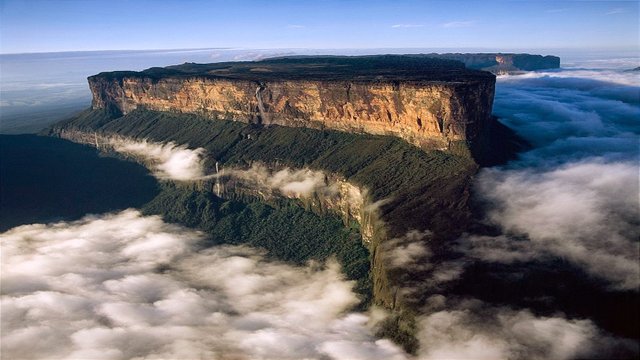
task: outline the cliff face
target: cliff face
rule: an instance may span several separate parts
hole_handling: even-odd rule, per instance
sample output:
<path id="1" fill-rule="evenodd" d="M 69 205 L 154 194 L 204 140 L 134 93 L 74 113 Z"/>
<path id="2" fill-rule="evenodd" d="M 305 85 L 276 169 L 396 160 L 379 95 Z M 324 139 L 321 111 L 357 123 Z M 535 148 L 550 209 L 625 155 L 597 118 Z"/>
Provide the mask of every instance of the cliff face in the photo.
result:
<path id="1" fill-rule="evenodd" d="M 467 157 L 448 154 L 438 151 L 423 151 L 390 137 L 375 137 L 336 132 L 275 126 L 269 127 L 248 127 L 230 121 L 211 121 L 198 116 L 137 109 L 124 116 L 115 116 L 102 111 L 90 110 L 52 129 L 50 134 L 78 142 L 90 144 L 108 152 L 111 137 L 162 143 L 172 142 L 206 150 L 207 173 L 220 175 L 200 182 L 199 188 L 224 198 L 244 199 L 250 197 L 268 201 L 283 196 L 300 198 L 302 206 L 319 214 L 338 213 L 350 228 L 356 222 L 366 246 L 370 251 L 370 263 L 373 303 L 392 310 L 393 316 L 382 334 L 393 339 L 411 349 L 413 317 L 432 293 L 427 292 L 405 297 L 403 292 L 416 278 L 390 265 L 389 260 L 393 247 L 384 245 L 390 240 L 404 237 L 408 231 L 432 231 L 428 246 L 434 251 L 435 258 L 443 258 L 438 254 L 470 227 L 470 213 L 468 209 L 470 182 L 477 169 L 476 163 Z M 293 171 L 313 168 L 314 191 L 305 197 L 282 187 L 265 187 L 266 179 L 283 178 L 273 173 L 288 167 Z M 263 163 L 266 171 L 251 171 L 247 164 Z M 201 208 L 194 203 L 190 208 Z"/>
<path id="2" fill-rule="evenodd" d="M 442 72 L 455 72 L 455 77 L 430 81 L 430 74 L 404 80 L 382 76 L 367 78 L 324 78 L 317 76 L 306 79 L 287 79 L 286 73 L 280 80 L 269 66 L 256 62 L 250 70 L 252 76 L 221 76 L 219 69 L 198 75 L 170 73 L 166 76 L 153 76 L 143 73 L 126 73 L 116 76 L 112 73 L 101 74 L 88 78 L 93 97 L 93 109 L 110 108 L 126 114 L 138 108 L 154 110 L 197 114 L 210 119 L 225 119 L 249 123 L 274 124 L 292 127 L 326 128 L 343 131 L 397 136 L 421 147 L 447 149 L 455 141 L 473 141 L 489 123 L 494 93 L 495 78 L 489 74 L 474 72 L 467 79 L 459 68 Z"/>
<path id="3" fill-rule="evenodd" d="M 486 53 L 470 54 L 450 53 L 448 54 L 432 54 L 428 55 L 439 58 L 459 61 L 464 63 L 467 68 L 489 71 L 496 74 L 559 68 L 560 66 L 560 57 L 548 55 L 547 56 L 526 54 L 500 53 Z"/>
<path id="4" fill-rule="evenodd" d="M 380 215 L 380 204 L 373 203 L 367 188 L 349 181 L 339 174 L 306 170 L 325 179 L 324 182 L 311 193 L 284 193 L 266 183 L 267 177 L 273 177 L 276 172 L 282 169 L 272 164 L 255 163 L 249 168 L 230 167 L 224 168 L 216 166 L 218 178 L 214 179 L 196 180 L 189 184 L 202 191 L 208 191 L 223 199 L 230 199 L 254 201 L 258 199 L 268 203 L 279 198 L 299 199 L 306 210 L 319 214 L 334 213 L 340 215 L 346 227 L 353 221 L 357 222 L 363 242 L 371 254 L 372 288 L 374 303 L 394 311 L 401 311 L 404 305 L 402 297 L 398 295 L 399 284 L 395 284 L 389 276 L 390 268 L 387 260 L 389 249 L 379 246 L 388 240 L 387 225 Z M 107 154 L 116 152 L 114 145 L 121 140 L 137 141 L 133 138 L 123 137 L 119 135 L 82 131 L 71 129 L 60 129 L 55 135 L 74 142 L 93 146 Z M 135 161 L 145 166 L 150 167 L 143 157 L 127 156 L 129 160 Z"/>

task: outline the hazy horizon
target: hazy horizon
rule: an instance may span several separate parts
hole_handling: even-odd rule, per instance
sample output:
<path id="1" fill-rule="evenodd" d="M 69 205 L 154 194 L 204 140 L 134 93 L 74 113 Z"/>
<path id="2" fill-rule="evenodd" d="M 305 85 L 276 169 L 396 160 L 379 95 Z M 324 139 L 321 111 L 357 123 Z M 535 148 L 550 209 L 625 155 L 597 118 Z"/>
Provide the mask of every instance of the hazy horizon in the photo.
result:
<path id="1" fill-rule="evenodd" d="M 209 47 L 187 48 L 155 48 L 151 49 L 133 48 L 128 49 L 124 48 L 102 49 L 74 50 L 44 51 L 10 52 L 0 52 L 0 56 L 21 55 L 51 54 L 62 53 L 98 53 L 121 52 L 161 52 L 178 51 L 182 52 L 191 51 L 217 50 L 236 51 L 245 51 L 249 50 L 260 51 L 287 50 L 297 50 L 336 51 L 355 50 L 362 51 L 366 50 L 371 51 L 403 50 L 410 51 L 426 51 L 438 53 L 445 52 L 456 52 L 467 53 L 471 52 L 486 53 L 533 53 L 543 55 L 553 55 L 552 52 L 569 53 L 595 53 L 613 51 L 620 53 L 629 53 L 632 55 L 640 56 L 640 45 L 636 48 L 618 48 L 614 47 L 606 48 L 577 47 L 537 48 L 526 47 L 514 48 L 484 47 L 372 47 L 326 47 L 322 48 L 308 47 L 288 47 L 254 48 L 237 46 L 233 47 L 217 47 L 213 46 Z"/>
<path id="2" fill-rule="evenodd" d="M 0 133 L 30 133 L 38 131 L 46 126 L 89 106 L 91 97 L 86 78 L 104 71 L 130 70 L 139 71 L 150 67 L 174 65 L 188 62 L 207 63 L 229 61 L 243 61 L 258 60 L 275 56 L 298 55 L 369 55 L 385 53 L 390 54 L 445 52 L 473 52 L 477 49 L 413 48 L 325 49 L 295 49 L 291 48 L 271 49 L 207 48 L 203 49 L 139 50 L 86 51 L 9 54 L 0 54 L 0 63 L 2 67 L 0 94 Z M 616 63 L 607 63 L 606 66 L 616 66 L 622 69 L 636 68 L 640 63 L 640 58 L 636 52 L 562 51 L 536 52 L 529 53 L 561 56 L 561 66 L 566 67 L 582 66 L 591 60 L 618 59 Z M 596 67 L 604 64 L 599 62 Z"/>
<path id="3" fill-rule="evenodd" d="M 135 1 L 29 1 L 4 0 L 0 5 L 1 37 L 0 54 L 44 52 L 119 50 L 136 49 L 142 50 L 224 48 L 262 49 L 297 48 L 335 49 L 394 48 L 431 48 L 506 50 L 541 49 L 589 49 L 639 51 L 638 1 L 429 1 L 407 0 L 389 2 L 376 0 L 368 1 L 357 0 L 347 1 L 328 0 L 304 2 L 286 0 L 270 3 L 252 0 L 233 1 Z M 521 15 L 527 15 L 527 21 L 522 21 Z"/>

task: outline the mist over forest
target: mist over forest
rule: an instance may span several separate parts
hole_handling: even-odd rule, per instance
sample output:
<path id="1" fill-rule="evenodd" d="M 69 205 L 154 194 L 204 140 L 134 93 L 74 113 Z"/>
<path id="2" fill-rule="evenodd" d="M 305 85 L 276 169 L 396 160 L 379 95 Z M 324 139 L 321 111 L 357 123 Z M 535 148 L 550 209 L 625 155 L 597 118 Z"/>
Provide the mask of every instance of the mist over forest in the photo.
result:
<path id="1" fill-rule="evenodd" d="M 37 360 L 44 357 L 121 359 L 136 358 L 377 359 L 556 359 L 632 357 L 640 353 L 638 342 L 639 233 L 640 225 L 639 184 L 640 82 L 637 57 L 580 54 L 567 57 L 560 69 L 497 76 L 493 114 L 531 145 L 507 164 L 480 169 L 473 182 L 473 202 L 481 212 L 481 223 L 498 230 L 492 234 L 467 232 L 453 242 L 457 256 L 443 261 L 429 245 L 430 231 L 407 230 L 406 235 L 389 240 L 394 249 L 386 261 L 416 277 L 415 284 L 397 291 L 430 293 L 424 312 L 416 321 L 417 353 L 411 354 L 375 332 L 388 314 L 378 306 L 361 313 L 362 293 L 356 290 L 359 259 L 331 256 L 278 260 L 269 255 L 269 244 L 216 244 L 208 231 L 178 225 L 150 210 L 164 199 L 148 202 L 163 190 L 178 198 L 192 188 L 159 184 L 220 177 L 205 160 L 205 148 L 141 139 L 133 140 L 113 139 L 110 145 L 117 154 L 139 158 L 148 168 L 101 156 L 86 146 L 31 142 L 19 152 L 6 150 L 16 138 L 2 137 L 2 218 L 15 209 L 21 198 L 36 204 L 38 197 L 24 197 L 43 182 L 62 182 L 83 170 L 64 163 L 82 158 L 90 167 L 86 176 L 104 179 L 95 182 L 78 175 L 78 183 L 50 189 L 71 195 L 79 185 L 89 189 L 71 200 L 82 205 L 76 211 L 53 216 L 65 200 L 55 196 L 39 198 L 54 210 L 37 214 L 39 223 L 17 220 L 2 227 L 2 356 Z M 0 96 L 0 133 L 34 133 L 91 105 L 86 76 L 109 70 L 134 70 L 180 63 L 260 59 L 264 57 L 317 52 L 294 50 L 211 49 L 186 51 L 94 52 L 1 55 L 3 69 Z M 188 197 L 196 209 L 174 214 L 175 220 L 204 212 L 219 221 L 210 227 L 222 235 L 246 225 L 245 235 L 265 229 L 265 238 L 303 237 L 292 218 L 332 232 L 324 241 L 364 252 L 358 237 L 337 218 L 322 219 L 284 206 L 241 205 L 232 201 Z M 226 175 L 253 180 L 262 191 L 277 191 L 298 198 L 336 190 L 321 170 L 305 168 L 270 171 L 255 165 L 246 169 L 228 169 Z M 20 158 L 25 148 L 68 149 Z M 547 290 L 555 280 L 569 290 Z M 346 51 L 350 54 L 376 53 L 376 49 Z M 344 264 L 354 265 L 345 275 Z"/>

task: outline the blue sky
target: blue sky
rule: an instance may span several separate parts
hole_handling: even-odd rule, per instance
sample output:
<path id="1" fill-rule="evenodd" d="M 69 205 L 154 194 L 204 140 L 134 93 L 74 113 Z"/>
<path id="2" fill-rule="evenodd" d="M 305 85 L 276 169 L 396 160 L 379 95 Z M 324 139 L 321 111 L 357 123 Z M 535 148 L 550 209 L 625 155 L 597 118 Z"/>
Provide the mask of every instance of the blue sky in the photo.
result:
<path id="1" fill-rule="evenodd" d="M 434 1 L 322 0 L 308 1 L 248 0 L 212 1 L 184 0 L 180 1 L 88 0 L 0 0 L 1 53 L 98 50 L 204 48 L 212 47 L 259 48 L 472 48 L 492 50 L 529 49 L 599 49 L 634 50 L 639 48 L 639 7 L 637 1 L 493 1 L 489 0 L 465 1 Z"/>

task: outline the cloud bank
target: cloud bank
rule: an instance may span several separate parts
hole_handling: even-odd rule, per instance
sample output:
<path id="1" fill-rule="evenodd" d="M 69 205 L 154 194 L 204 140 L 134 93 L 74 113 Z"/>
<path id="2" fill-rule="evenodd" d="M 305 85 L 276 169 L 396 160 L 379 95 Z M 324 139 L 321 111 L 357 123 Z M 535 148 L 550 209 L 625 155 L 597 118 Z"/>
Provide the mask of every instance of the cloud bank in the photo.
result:
<path id="1" fill-rule="evenodd" d="M 352 282 L 344 280 L 335 262 L 297 267 L 267 260 L 260 251 L 246 247 L 228 246 L 199 249 L 202 233 L 163 222 L 158 216 L 143 216 L 135 210 L 87 218 L 72 223 L 40 224 L 17 227 L 1 235 L 2 249 L 2 357 L 29 359 L 52 358 L 68 359 L 195 358 L 248 359 L 423 359 L 462 358 L 565 359 L 585 354 L 602 342 L 597 328 L 588 320 L 567 320 L 561 317 L 537 317 L 528 312 L 488 306 L 477 301 L 466 301 L 452 304 L 442 295 L 434 295 L 429 302 L 429 314 L 418 319 L 421 350 L 417 357 L 407 355 L 388 340 L 375 338 L 371 332 L 378 315 L 348 312 L 359 301 L 352 291 Z M 428 237 L 428 233 L 411 232 L 405 239 L 411 243 Z M 412 265 L 415 257 L 398 257 L 399 265 Z"/>
<path id="2" fill-rule="evenodd" d="M 639 245 L 637 241 L 640 212 L 638 208 L 638 166 L 631 163 L 606 163 L 591 161 L 568 164 L 548 171 L 540 172 L 525 170 L 485 172 L 479 182 L 479 190 L 485 198 L 492 202 L 492 209 L 488 216 L 493 221 L 500 224 L 507 233 L 527 235 L 530 242 L 513 242 L 524 246 L 517 250 L 521 254 L 504 257 L 508 261 L 514 256 L 522 260 L 532 260 L 547 253 L 566 259 L 580 266 L 595 277 L 605 278 L 618 288 L 637 289 L 640 285 L 640 267 L 638 263 Z M 489 252 L 480 258 L 495 257 L 495 261 L 502 260 Z"/>
<path id="3" fill-rule="evenodd" d="M 165 223 L 157 216 L 145 217 L 133 209 L 121 213 L 85 218 L 77 222 L 21 226 L 2 234 L 2 357 L 27 359 L 54 358 L 79 359 L 181 358 L 322 359 L 405 359 L 406 355 L 388 340 L 378 340 L 371 335 L 368 315 L 348 312 L 359 301 L 351 289 L 353 284 L 344 280 L 335 262 L 298 267 L 267 261 L 259 251 L 244 247 L 218 247 L 197 251 L 197 245 L 204 235 L 195 231 Z"/>
<path id="4" fill-rule="evenodd" d="M 317 194 L 326 197 L 341 197 L 353 208 L 360 208 L 367 194 L 363 191 L 343 180 L 331 178 L 324 172 L 307 168 L 297 169 L 285 168 L 278 170 L 273 170 L 261 163 L 255 162 L 249 169 L 227 168 L 222 168 L 216 176 L 224 181 L 230 179 L 241 182 L 249 188 L 268 196 L 278 195 L 293 198 L 308 198 Z M 373 211 L 377 205 L 372 204 L 366 210 Z"/>
<path id="5" fill-rule="evenodd" d="M 151 142 L 147 140 L 143 140 L 139 141 L 130 139 L 118 138 L 109 138 L 108 143 L 115 151 L 138 159 L 152 170 L 157 178 L 165 180 L 188 181 L 201 179 L 205 177 L 204 164 L 204 157 L 205 151 L 203 148 L 191 149 L 183 145 L 176 145 L 173 141 L 165 144 Z"/>
<path id="6" fill-rule="evenodd" d="M 463 259 L 443 261 L 436 256 L 430 246 L 431 232 L 411 230 L 402 237 L 383 243 L 386 263 L 391 269 L 393 285 L 398 287 L 397 293 L 402 295 L 403 301 L 408 301 L 425 294 L 435 294 L 426 299 L 423 306 L 424 315 L 417 317 L 417 336 L 420 346 L 416 359 L 558 359 L 590 358 L 620 350 L 624 353 L 633 353 L 634 346 L 633 341 L 615 339 L 602 332 L 590 319 L 568 319 L 559 313 L 552 316 L 539 316 L 526 309 L 515 309 L 505 306 L 496 306 L 468 297 L 445 296 L 446 291 L 443 285 L 461 278 L 466 267 Z M 513 252 L 521 256 L 520 248 Z M 505 243 L 510 244 L 512 240 L 505 238 Z M 496 254 L 493 248 L 490 254 Z"/>
<path id="7" fill-rule="evenodd" d="M 640 226 L 639 184 L 640 82 L 636 74 L 629 72 L 627 60 L 616 60 L 591 68 L 582 67 L 499 77 L 494 111 L 502 120 L 533 144 L 534 148 L 505 166 L 482 170 L 477 178 L 475 194 L 485 207 L 488 221 L 503 230 L 499 235 L 465 235 L 459 242 L 460 246 L 445 261 L 431 245 L 429 233 L 410 231 L 405 236 L 388 242 L 387 265 L 400 271 L 397 284 L 404 301 L 420 301 L 426 314 L 418 318 L 419 359 L 552 359 L 634 357 L 639 351 L 637 340 L 614 337 L 587 318 L 567 318 L 563 313 L 539 313 L 540 309 L 515 308 L 483 302 L 455 287 L 455 280 L 464 280 L 469 265 L 478 262 L 509 264 L 535 262 L 530 271 L 564 260 L 590 275 L 602 292 L 637 291 L 640 284 L 640 267 L 638 263 Z M 536 293 L 553 307 L 554 294 Z M 436 294 L 422 302 L 419 297 L 425 294 Z M 447 293 L 451 283 L 458 292 Z"/>
<path id="8" fill-rule="evenodd" d="M 386 241 L 381 245 L 385 256 L 385 261 L 390 270 L 394 275 L 394 286 L 398 286 L 402 295 L 408 300 L 441 290 L 443 285 L 459 278 L 464 272 L 464 263 L 458 260 L 444 260 L 431 249 L 431 240 L 432 232 L 428 230 L 423 231 L 409 230 L 404 236 Z"/>
<path id="9" fill-rule="evenodd" d="M 534 72 L 519 76 L 503 76 L 498 79 L 495 112 L 502 120 L 535 145 L 534 149 L 521 155 L 521 159 L 501 168 L 483 170 L 478 178 L 477 193 L 488 206 L 488 220 L 502 228 L 506 234 L 496 237 L 471 236 L 466 239 L 469 255 L 485 261 L 500 262 L 526 261 L 551 257 L 566 259 L 595 277 L 606 280 L 612 288 L 637 290 L 640 285 L 640 268 L 638 264 L 640 225 L 638 145 L 640 130 L 640 88 L 637 74 L 616 67 L 625 62 L 614 61 L 600 69 L 571 68 L 550 72 Z"/>
<path id="10" fill-rule="evenodd" d="M 527 310 L 516 311 L 506 308 L 493 307 L 478 301 L 467 301 L 446 310 L 437 310 L 419 320 L 420 331 L 418 335 L 421 345 L 419 359 L 551 359 L 560 360 L 592 356 L 595 349 L 609 346 L 611 340 L 601 338 L 598 329 L 589 320 L 569 320 L 559 317 L 537 317 Z M 433 303 L 447 302 L 445 298 L 436 296 Z"/>

